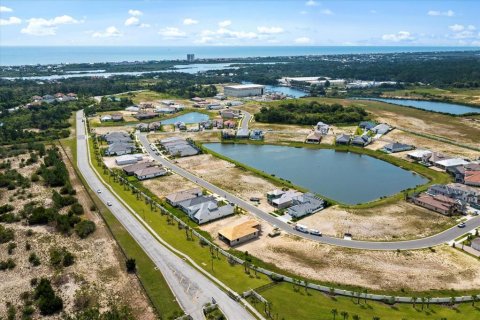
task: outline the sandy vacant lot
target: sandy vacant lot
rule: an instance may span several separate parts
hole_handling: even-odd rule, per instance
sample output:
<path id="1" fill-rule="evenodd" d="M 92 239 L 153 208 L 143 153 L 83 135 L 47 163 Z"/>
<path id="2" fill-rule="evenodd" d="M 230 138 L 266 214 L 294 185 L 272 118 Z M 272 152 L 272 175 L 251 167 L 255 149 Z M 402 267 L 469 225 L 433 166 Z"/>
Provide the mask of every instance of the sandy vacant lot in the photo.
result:
<path id="1" fill-rule="evenodd" d="M 313 228 L 320 230 L 325 234 L 333 236 L 342 237 L 344 233 L 350 232 L 355 239 L 394 240 L 420 238 L 434 234 L 455 224 L 455 220 L 404 201 L 401 201 L 393 204 L 384 205 L 368 209 L 348 209 L 337 206 L 333 206 L 305 218 L 301 220 L 301 223 Z"/>
<path id="2" fill-rule="evenodd" d="M 196 187 L 193 183 L 177 174 L 170 174 L 170 175 L 159 177 L 158 178 L 141 181 L 141 184 L 147 188 L 153 193 L 160 198 L 162 198 L 171 193 L 180 191 Z"/>
<path id="3" fill-rule="evenodd" d="M 208 153 L 196 156 L 177 159 L 178 165 L 191 172 L 224 189 L 237 195 L 246 200 L 249 200 L 251 196 L 260 198 L 260 203 L 259 207 L 267 212 L 273 209 L 267 202 L 266 197 L 267 192 L 277 188 L 274 184 L 227 161 L 216 158 Z"/>
<path id="4" fill-rule="evenodd" d="M 189 138 L 195 140 L 206 142 L 219 142 L 221 137 L 221 130 L 208 130 L 210 131 L 194 132 L 188 132 L 182 131 L 172 132 L 152 133 L 148 134 L 149 141 L 153 141 L 160 140 L 170 137 L 178 136 L 186 139 Z"/>
<path id="5" fill-rule="evenodd" d="M 22 221 L 4 225 L 8 228 L 12 228 L 15 232 L 15 242 L 17 246 L 12 255 L 7 255 L 6 244 L 0 245 L 0 261 L 12 258 L 17 265 L 12 271 L 0 271 L 0 315 L 6 314 L 6 301 L 11 302 L 20 308 L 21 304 L 20 293 L 33 290 L 30 284 L 30 279 L 45 277 L 51 279 L 54 289 L 62 298 L 64 302 L 64 310 L 69 313 L 75 310 L 74 302 L 77 292 L 83 289 L 88 291 L 94 303 L 98 302 L 101 308 L 105 308 L 112 299 L 120 305 L 124 304 L 129 305 L 137 317 L 143 319 L 155 319 L 154 314 L 136 278 L 125 271 L 124 259 L 116 243 L 109 233 L 101 218 L 94 212 L 90 211 L 91 202 L 74 173 L 67 160 L 66 162 L 71 178 L 72 185 L 77 191 L 76 196 L 84 208 L 85 214 L 82 218 L 92 220 L 96 223 L 96 231 L 86 239 L 81 239 L 74 234 L 67 236 L 60 234 L 50 226 L 25 226 Z M 51 201 L 52 189 L 44 186 L 40 180 L 27 189 L 25 194 L 18 193 L 17 190 L 8 191 L 0 190 L 0 205 L 15 202 L 15 213 L 18 213 L 26 202 L 37 201 L 41 204 L 50 205 Z M 58 269 L 51 267 L 49 261 L 49 253 L 52 248 L 65 248 L 75 255 L 75 264 L 69 267 Z M 41 159 L 36 164 L 22 168 L 18 168 L 18 159 L 11 159 L 14 167 L 23 175 L 28 177 L 39 167 Z M 33 251 L 41 260 L 41 266 L 34 267 L 29 263 L 28 258 Z M 28 228 L 34 231 L 32 236 L 27 236 Z M 27 241 L 31 246 L 31 250 L 26 250 Z M 52 317 L 52 319 L 61 319 L 60 314 Z M 39 320 L 39 315 L 35 314 L 34 318 Z M 28 158 L 28 154 L 20 157 Z"/>
<path id="6" fill-rule="evenodd" d="M 273 264 L 280 268 L 307 278 L 337 284 L 360 286 L 378 290 L 398 290 L 403 289 L 415 291 L 423 291 L 445 289 L 468 290 L 480 288 L 480 262 L 476 259 L 448 247 L 437 247 L 434 252 L 427 250 L 407 251 L 403 252 L 363 251 L 336 247 L 320 244 L 290 236 L 281 236 L 274 239 L 264 235 L 261 240 L 246 243 L 235 248 L 238 250 L 247 251 L 265 261 Z"/>

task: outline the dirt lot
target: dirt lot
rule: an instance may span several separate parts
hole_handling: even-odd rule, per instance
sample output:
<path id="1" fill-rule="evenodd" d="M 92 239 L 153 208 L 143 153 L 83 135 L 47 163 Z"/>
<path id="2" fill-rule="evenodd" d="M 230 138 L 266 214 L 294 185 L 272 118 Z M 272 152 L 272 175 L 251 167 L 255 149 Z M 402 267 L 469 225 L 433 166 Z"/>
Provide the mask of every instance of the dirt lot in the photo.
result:
<path id="1" fill-rule="evenodd" d="M 348 232 L 352 233 L 355 239 L 386 240 L 396 240 L 418 238 L 429 236 L 447 228 L 455 224 L 455 220 L 442 215 L 419 207 L 413 204 L 401 201 L 396 203 L 384 205 L 370 209 L 348 209 L 337 206 L 333 206 L 301 220 L 301 223 L 313 228 L 320 230 L 325 234 L 333 236 L 343 237 L 344 233 Z"/>
<path id="2" fill-rule="evenodd" d="M 378 290 L 398 290 L 405 289 L 415 291 L 422 291 L 446 289 L 467 290 L 480 288 L 480 262 L 476 259 L 448 247 L 437 247 L 434 252 L 428 250 L 404 251 L 400 252 L 364 251 L 342 248 L 319 244 L 295 237 L 285 236 L 270 238 L 264 233 L 261 239 L 240 245 L 236 249 L 242 251 L 246 251 L 264 261 L 274 264 L 278 267 L 307 278 L 337 284 L 360 286 Z"/>
<path id="3" fill-rule="evenodd" d="M 120 305 L 125 304 L 130 306 L 136 316 L 140 319 L 155 319 L 153 311 L 149 305 L 136 278 L 125 271 L 124 260 L 115 242 L 111 237 L 101 219 L 95 213 L 90 211 L 90 201 L 71 168 L 66 160 L 71 178 L 72 186 L 78 191 L 76 196 L 85 209 L 84 218 L 95 221 L 97 230 L 86 239 L 79 239 L 77 235 L 65 236 L 57 232 L 50 226 L 25 226 L 22 221 L 4 225 L 15 230 L 15 242 L 17 246 L 12 256 L 7 254 L 6 244 L 0 245 L 0 260 L 11 258 L 15 261 L 16 267 L 12 271 L 0 271 L 0 315 L 6 314 L 6 302 L 8 301 L 19 307 L 23 304 L 20 298 L 22 292 L 31 291 L 30 280 L 34 278 L 46 277 L 52 280 L 53 288 L 62 298 L 64 302 L 64 311 L 69 313 L 75 310 L 75 297 L 78 291 L 83 289 L 88 291 L 94 302 L 98 302 L 103 310 L 112 299 Z M 33 183 L 31 188 L 27 190 L 26 195 L 14 195 L 17 191 L 4 191 L 0 196 L 0 205 L 14 201 L 16 208 L 14 212 L 18 213 L 26 202 L 37 201 L 46 205 L 51 203 L 51 188 L 47 188 L 40 182 Z M 74 265 L 60 269 L 54 269 L 49 262 L 49 251 L 53 248 L 65 248 L 74 254 L 75 258 Z M 17 169 L 23 176 L 28 176 L 37 169 L 40 163 Z M 42 263 L 39 267 L 33 267 L 27 259 L 32 252 L 36 253 Z M 27 229 L 33 230 L 33 235 L 27 236 Z M 31 245 L 31 250 L 26 250 L 26 242 Z M 12 159 L 14 163 L 13 168 L 17 168 L 17 160 Z M 50 318 L 61 319 L 60 314 Z M 39 319 L 39 315 L 35 313 L 34 318 Z"/>
<path id="4" fill-rule="evenodd" d="M 176 131 L 178 132 L 164 133 L 152 133 L 148 135 L 148 139 L 151 141 L 161 140 L 169 137 L 178 136 L 186 139 L 189 138 L 193 140 L 205 142 L 220 142 L 220 134 L 221 134 L 220 130 L 210 130 L 212 131 L 192 132 L 182 132 Z"/>
<path id="5" fill-rule="evenodd" d="M 129 133 L 133 131 L 134 129 L 133 127 L 123 126 L 111 126 L 107 127 L 98 127 L 92 128 L 96 134 L 101 135 L 106 134 L 110 132 L 114 132 L 123 131 Z"/>
<path id="6" fill-rule="evenodd" d="M 179 166 L 203 178 L 219 187 L 223 188 L 237 195 L 246 200 L 249 200 L 251 196 L 260 198 L 260 203 L 259 208 L 268 212 L 274 209 L 267 203 L 266 196 L 267 192 L 277 188 L 274 184 L 243 169 L 238 167 L 227 161 L 216 158 L 208 153 L 196 156 L 177 159 Z"/>
<path id="7" fill-rule="evenodd" d="M 141 181 L 141 184 L 147 188 L 153 193 L 160 198 L 162 198 L 169 194 L 196 187 L 193 183 L 177 174 L 169 174 L 171 175 L 163 176 L 158 178 Z"/>

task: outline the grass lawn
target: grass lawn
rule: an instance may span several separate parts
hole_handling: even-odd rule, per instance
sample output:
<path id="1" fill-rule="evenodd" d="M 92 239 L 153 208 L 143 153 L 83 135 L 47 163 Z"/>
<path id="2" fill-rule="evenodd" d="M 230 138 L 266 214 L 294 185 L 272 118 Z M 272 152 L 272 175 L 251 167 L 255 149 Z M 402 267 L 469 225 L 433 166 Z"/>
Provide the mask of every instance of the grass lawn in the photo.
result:
<path id="1" fill-rule="evenodd" d="M 270 282 L 269 278 L 259 273 L 256 277 L 253 272 L 249 275 L 245 274 L 243 266 L 236 265 L 231 266 L 226 257 L 214 254 L 212 270 L 212 257 L 208 246 L 202 246 L 198 240 L 187 240 L 186 234 L 185 230 L 180 230 L 176 224 L 169 224 L 167 220 L 167 216 L 162 216 L 158 211 L 152 211 L 149 205 L 142 200 L 137 200 L 136 195 L 133 194 L 118 183 L 114 183 L 112 178 L 104 172 L 95 159 L 93 153 L 93 143 L 90 139 L 90 147 L 92 158 L 92 162 L 96 170 L 103 178 L 126 203 L 146 221 L 159 236 L 171 245 L 194 260 L 200 266 L 205 270 L 223 282 L 233 290 L 239 293 L 241 293 L 249 289 L 261 286 Z"/>
<path id="2" fill-rule="evenodd" d="M 174 318 L 183 314 L 183 312 L 176 300 L 173 294 L 161 273 L 155 269 L 155 265 L 143 250 L 97 196 L 88 186 L 82 176 L 78 175 L 98 210 L 121 249 L 126 256 L 136 260 L 137 268 L 137 274 L 145 291 L 157 313 L 162 319 Z M 77 152 L 76 148 L 77 144 L 76 135 L 72 138 L 62 140 L 62 145 L 68 147 L 72 151 L 73 157 L 72 161 L 76 172 L 79 172 L 76 164 Z M 76 126 L 74 122 L 73 127 L 75 131 Z"/>
<path id="3" fill-rule="evenodd" d="M 292 284 L 282 283 L 259 293 L 271 303 L 271 313 L 275 319 L 296 320 L 296 319 L 327 320 L 334 319 L 331 309 L 337 309 L 337 313 L 336 319 L 344 319 L 341 313 L 345 310 L 349 315 L 348 319 L 353 319 L 354 314 L 358 316 L 362 319 L 369 320 L 377 317 L 382 320 L 400 320 L 404 319 L 419 320 L 429 319 L 436 320 L 445 318 L 449 320 L 458 319 L 478 319 L 480 316 L 480 308 L 476 306 L 474 307 L 469 303 L 457 305 L 453 307 L 433 305 L 431 303 L 427 309 L 426 303 L 422 309 L 422 303 L 418 301 L 415 308 L 410 304 L 397 304 L 392 306 L 382 303 L 361 300 L 357 305 L 357 299 L 340 297 L 332 297 L 309 289 L 306 294 L 303 287 L 294 292 Z M 260 302 L 253 303 L 254 299 L 249 299 L 259 312 L 265 315 L 264 308 L 264 304 Z"/>

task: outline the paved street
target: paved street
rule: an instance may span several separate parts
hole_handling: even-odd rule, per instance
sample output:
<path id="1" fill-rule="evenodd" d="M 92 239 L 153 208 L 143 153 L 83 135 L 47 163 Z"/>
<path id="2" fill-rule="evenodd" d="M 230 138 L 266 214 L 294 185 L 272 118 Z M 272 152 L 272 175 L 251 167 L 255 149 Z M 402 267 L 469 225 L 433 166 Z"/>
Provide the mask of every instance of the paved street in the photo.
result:
<path id="1" fill-rule="evenodd" d="M 77 163 L 80 171 L 92 190 L 100 190 L 99 197 L 104 203 L 111 202 L 110 210 L 148 255 L 163 275 L 184 311 L 189 314 L 195 319 L 203 319 L 202 306 L 214 298 L 228 319 L 237 320 L 254 319 L 244 308 L 243 306 L 232 299 L 208 278 L 160 243 L 133 215 L 127 208 L 126 204 L 117 199 L 107 187 L 98 178 L 89 164 L 88 154 L 83 116 L 83 112 L 79 111 L 76 115 L 77 125 Z"/>
<path id="2" fill-rule="evenodd" d="M 269 223 L 278 227 L 286 232 L 315 241 L 328 244 L 357 249 L 382 250 L 403 250 L 427 248 L 446 243 L 480 226 L 480 216 L 475 217 L 465 222 L 466 226 L 463 228 L 454 227 L 430 237 L 415 240 L 391 242 L 381 242 L 349 240 L 334 237 L 324 236 L 320 237 L 300 232 L 296 230 L 290 225 L 263 211 L 253 205 L 249 202 L 242 199 L 219 188 L 205 180 L 192 174 L 160 156 L 158 156 L 150 149 L 148 140 L 145 133 L 138 134 L 140 141 L 149 154 L 156 160 L 169 169 L 204 188 L 225 198 L 230 202 L 250 212 Z M 243 121 L 241 127 L 248 126 L 248 121 Z"/>

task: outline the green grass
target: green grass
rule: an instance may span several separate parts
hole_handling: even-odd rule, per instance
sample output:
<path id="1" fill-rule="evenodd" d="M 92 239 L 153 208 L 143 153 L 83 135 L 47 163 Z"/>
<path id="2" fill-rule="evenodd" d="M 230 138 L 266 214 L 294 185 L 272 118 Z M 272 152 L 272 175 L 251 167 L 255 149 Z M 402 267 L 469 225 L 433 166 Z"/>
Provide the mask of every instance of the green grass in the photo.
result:
<path id="1" fill-rule="evenodd" d="M 163 319 L 175 318 L 183 313 L 173 294 L 160 271 L 155 270 L 155 265 L 143 250 L 97 196 L 88 186 L 82 175 L 78 176 L 94 203 L 116 241 L 125 255 L 136 260 L 137 268 L 137 274 L 146 293 L 157 314 Z M 78 173 L 76 161 L 77 157 L 77 149 L 76 151 L 77 142 L 76 137 L 68 139 L 63 139 L 62 145 L 69 147 L 73 154 L 72 164 Z"/>
<path id="2" fill-rule="evenodd" d="M 208 246 L 201 246 L 199 240 L 187 240 L 185 230 L 180 230 L 176 224 L 167 224 L 167 215 L 163 216 L 157 211 L 152 211 L 149 205 L 142 200 L 137 200 L 136 196 L 119 184 L 113 182 L 113 178 L 106 174 L 93 157 L 92 162 L 96 170 L 109 185 L 114 189 L 115 193 L 125 201 L 134 211 L 138 213 L 159 236 L 175 248 L 190 257 L 200 266 L 205 270 L 223 282 L 233 290 L 240 293 L 252 288 L 255 288 L 270 282 L 269 278 L 260 274 L 256 277 L 253 272 L 249 275 L 245 274 L 243 266 L 229 264 L 227 258 L 219 254 L 217 259 L 216 254 L 213 259 L 213 271 L 212 268 L 212 260 Z M 90 139 L 91 154 L 93 155 L 93 143 Z"/>
<path id="3" fill-rule="evenodd" d="M 293 320 L 299 319 L 324 320 L 330 320 L 334 318 L 330 310 L 335 309 L 339 312 L 335 319 L 343 319 L 340 312 L 345 311 L 350 315 L 348 319 L 352 319 L 354 315 L 358 315 L 360 319 L 369 320 L 375 316 L 383 320 L 399 320 L 403 319 L 420 320 L 428 320 L 426 319 L 438 320 L 444 318 L 450 320 L 459 319 L 478 319 L 480 316 L 480 310 L 477 306 L 473 307 L 470 303 L 462 304 L 452 307 L 442 306 L 430 304 L 428 308 L 425 303 L 423 311 L 420 300 L 417 304 L 415 309 L 411 304 L 396 304 L 391 306 L 384 303 L 368 301 L 367 305 L 363 299 L 357 305 L 357 299 L 336 296 L 332 297 L 310 289 L 306 293 L 303 287 L 294 292 L 292 284 L 282 283 L 260 293 L 265 298 L 271 303 L 271 314 L 274 315 L 274 319 L 278 319 Z M 249 299 L 258 311 L 265 315 L 263 303 L 259 302 L 253 303 L 254 299 Z"/>

